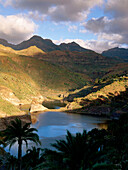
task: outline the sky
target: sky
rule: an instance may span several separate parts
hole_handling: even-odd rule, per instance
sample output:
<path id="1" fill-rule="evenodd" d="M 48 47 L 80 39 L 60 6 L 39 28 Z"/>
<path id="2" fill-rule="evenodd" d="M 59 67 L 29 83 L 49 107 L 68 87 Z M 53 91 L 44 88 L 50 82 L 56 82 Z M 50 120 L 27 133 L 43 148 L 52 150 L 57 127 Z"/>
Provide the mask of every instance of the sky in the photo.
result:
<path id="1" fill-rule="evenodd" d="M 28 39 L 34 35 L 38 35 L 45 39 L 51 39 L 55 44 L 59 44 L 64 42 L 67 43 L 74 41 L 83 47 L 89 49 L 93 50 L 100 53 L 105 50 L 116 47 L 121 47 L 128 48 L 128 0 L 0 0 L 0 38 L 5 39 L 10 43 L 17 44 L 23 41 Z"/>

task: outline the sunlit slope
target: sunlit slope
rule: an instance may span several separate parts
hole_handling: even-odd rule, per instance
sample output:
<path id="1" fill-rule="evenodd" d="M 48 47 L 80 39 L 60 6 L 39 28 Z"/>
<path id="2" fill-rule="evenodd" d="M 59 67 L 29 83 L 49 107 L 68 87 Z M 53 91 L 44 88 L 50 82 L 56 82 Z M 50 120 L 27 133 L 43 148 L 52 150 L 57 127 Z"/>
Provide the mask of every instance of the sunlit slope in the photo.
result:
<path id="1" fill-rule="evenodd" d="M 75 88 L 83 85 L 90 80 L 88 76 L 82 74 L 76 73 L 69 71 L 62 66 L 57 66 L 54 64 L 34 58 L 23 56 L 17 55 L 12 49 L 12 53 L 5 51 L 4 55 L 0 53 L 0 75 L 1 73 L 0 80 L 0 84 L 12 89 L 16 94 L 18 97 L 22 98 L 23 94 L 30 94 L 34 95 L 39 92 L 50 89 L 57 90 L 67 90 L 71 88 Z M 1 48 L 0 51 L 1 53 Z"/>
<path id="2" fill-rule="evenodd" d="M 8 116 L 9 115 L 19 112 L 20 113 L 22 112 L 14 105 L 16 105 L 21 102 L 25 102 L 29 103 L 31 100 L 31 98 L 36 96 L 43 95 L 50 96 L 51 91 L 52 92 L 57 94 L 61 92 L 62 91 L 66 91 L 73 88 L 81 87 L 89 81 L 90 81 L 89 77 L 85 75 L 68 71 L 65 67 L 61 66 L 56 66 L 55 64 L 49 63 L 45 61 L 39 60 L 35 58 L 29 57 L 26 56 L 25 51 L 22 51 L 22 55 L 18 55 L 17 52 L 12 49 L 7 47 L 1 46 L 0 49 L 0 115 L 4 115 L 5 117 L 5 112 Z M 31 52 L 31 49 L 33 53 L 33 46 L 32 48 L 25 50 Z"/>
<path id="3" fill-rule="evenodd" d="M 125 92 L 128 86 L 128 76 L 126 75 L 123 76 L 119 76 L 108 82 L 105 82 L 105 81 L 100 84 L 97 84 L 93 86 L 88 86 L 82 89 L 79 89 L 79 91 L 75 91 L 69 94 L 65 99 L 66 100 L 71 101 L 66 109 L 69 110 L 80 112 L 88 114 L 93 114 L 97 113 L 98 114 L 102 114 L 102 112 L 106 110 L 106 113 L 104 114 L 110 114 L 115 110 L 117 110 L 115 101 L 114 102 L 114 98 L 117 98 L 121 94 Z M 118 110 L 122 110 L 126 108 L 121 107 Z M 127 102 L 126 100 L 125 107 L 127 107 L 128 106 Z M 123 97 L 122 99 L 120 97 L 120 101 L 121 100 L 123 101 Z M 120 106 L 120 103 L 118 103 L 118 106 Z M 81 96 L 83 97 L 80 97 Z"/>
<path id="4" fill-rule="evenodd" d="M 15 51 L 17 54 L 22 55 L 34 57 L 35 56 L 39 56 L 43 54 L 45 54 L 45 52 L 40 49 L 39 48 L 35 46 L 33 46 L 29 47 L 29 48 L 17 51 Z"/>

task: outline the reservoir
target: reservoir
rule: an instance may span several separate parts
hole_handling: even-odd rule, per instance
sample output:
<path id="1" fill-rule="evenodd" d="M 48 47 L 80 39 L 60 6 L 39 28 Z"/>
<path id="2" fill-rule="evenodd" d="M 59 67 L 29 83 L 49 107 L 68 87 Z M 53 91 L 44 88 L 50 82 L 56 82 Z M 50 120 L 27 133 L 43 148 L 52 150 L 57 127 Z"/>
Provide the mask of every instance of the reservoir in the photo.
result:
<path id="1" fill-rule="evenodd" d="M 69 113 L 61 112 L 45 112 L 40 114 L 39 114 L 37 118 L 37 122 L 36 123 L 31 125 L 33 127 L 37 129 L 38 129 L 38 134 L 40 137 L 41 138 L 48 137 L 46 138 L 52 137 L 56 137 L 66 135 L 67 130 L 68 130 L 72 133 L 83 132 L 84 129 L 88 131 L 89 131 L 94 128 L 100 128 L 105 127 L 106 123 L 106 118 L 90 116 L 78 114 Z"/>
<path id="2" fill-rule="evenodd" d="M 102 129 L 103 128 L 107 129 L 107 118 L 91 116 L 72 113 L 60 112 L 55 112 L 52 111 L 48 112 L 44 112 L 39 114 L 35 113 L 34 115 L 32 114 L 36 119 L 35 123 L 30 125 L 32 126 L 31 127 L 35 128 L 38 130 L 38 134 L 40 138 L 42 145 L 37 147 L 45 148 L 49 148 L 52 149 L 51 143 L 55 143 L 57 141 L 55 140 L 65 139 L 65 135 L 67 134 L 67 130 L 68 130 L 73 134 L 80 132 L 82 133 L 84 129 L 87 131 L 89 131 L 94 128 Z M 16 144 L 12 147 L 11 152 L 13 155 L 17 155 L 17 144 Z M 23 154 L 27 153 L 26 152 L 26 147 L 24 144 L 23 149 Z M 29 144 L 29 148 L 30 147 L 36 144 L 34 144 L 30 142 Z M 55 106 L 55 108 L 59 107 L 60 106 Z"/>

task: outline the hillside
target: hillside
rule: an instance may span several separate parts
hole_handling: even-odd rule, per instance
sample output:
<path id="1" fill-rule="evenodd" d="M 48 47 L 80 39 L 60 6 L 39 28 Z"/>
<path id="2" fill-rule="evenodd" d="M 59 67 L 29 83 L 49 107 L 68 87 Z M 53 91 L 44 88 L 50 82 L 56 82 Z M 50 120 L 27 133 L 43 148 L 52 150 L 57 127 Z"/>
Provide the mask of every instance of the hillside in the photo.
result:
<path id="1" fill-rule="evenodd" d="M 108 70 L 110 68 L 114 66 L 120 62 L 120 61 L 115 59 L 111 59 L 107 57 L 105 57 L 93 51 L 88 51 L 88 50 L 84 52 L 80 52 L 74 51 L 76 52 L 66 51 L 54 51 L 46 53 L 42 56 L 42 60 L 47 61 L 51 63 L 57 64 L 66 67 L 66 68 L 75 72 L 85 74 L 92 78 L 93 80 L 98 77 L 102 77 Z"/>
<path id="2" fill-rule="evenodd" d="M 84 75 L 79 73 L 75 73 L 66 69 L 65 67 L 56 65 L 48 62 L 47 61 L 39 60 L 35 58 L 24 56 L 23 54 L 26 50 L 18 52 L 11 49 L 7 47 L 3 47 L 1 48 L 0 49 L 0 90 L 1 104 L 0 111 L 4 116 L 5 110 L 9 115 L 9 109 L 7 112 L 5 105 L 5 104 L 10 105 L 7 107 L 13 108 L 13 112 L 22 112 L 16 107 L 14 107 L 14 105 L 18 105 L 21 103 L 29 103 L 31 102 L 33 97 L 42 96 L 40 95 L 47 96 L 51 96 L 54 94 L 58 94 L 62 92 L 62 91 L 66 91 L 70 89 L 75 88 L 81 87 L 87 83 L 91 80 L 87 75 Z M 26 52 L 28 51 L 32 53 L 31 48 L 30 47 Z M 21 53 L 23 55 L 18 55 L 17 53 Z M 43 51 L 37 50 L 38 51 L 42 52 Z M 10 114 L 12 113 L 10 110 Z"/>
<path id="3" fill-rule="evenodd" d="M 28 56 L 34 57 L 37 56 L 38 57 L 43 55 L 44 54 L 46 53 L 40 49 L 39 48 L 35 46 L 32 46 L 30 47 L 29 48 L 17 51 L 15 51 L 16 54 Z"/>
<path id="4" fill-rule="evenodd" d="M 128 49 L 122 48 L 115 47 L 117 48 L 113 48 L 106 51 L 103 51 L 102 54 L 104 56 L 113 58 L 117 57 L 116 58 L 122 59 L 126 61 L 128 61 Z"/>
<path id="5" fill-rule="evenodd" d="M 127 113 L 128 111 L 128 95 L 127 97 L 128 91 L 128 76 L 124 76 L 126 77 L 119 77 L 115 79 L 113 79 L 113 82 L 105 82 L 99 85 L 99 84 L 92 86 L 88 86 L 73 92 L 68 95 L 64 100 L 66 100 L 70 101 L 65 108 L 65 109 L 67 112 L 71 112 L 85 114 L 98 115 L 103 116 L 107 116 L 109 117 L 114 115 L 114 117 L 117 116 L 117 117 L 122 113 Z"/>
<path id="6" fill-rule="evenodd" d="M 5 116 L 6 115 L 19 113 L 23 114 L 17 106 L 22 103 L 30 103 L 35 99 L 46 97 L 44 96 L 61 99 L 63 98 L 58 96 L 64 96 L 64 97 L 64 100 L 74 101 L 74 97 L 79 100 L 80 97 L 84 97 L 94 92 L 97 93 L 98 90 L 113 82 L 113 79 L 120 76 L 127 75 L 128 71 L 127 63 L 119 63 L 120 60 L 112 59 L 103 56 L 99 54 L 92 51 L 87 50 L 83 52 L 75 51 L 64 51 L 56 50 L 58 51 L 45 52 L 40 49 L 36 46 L 32 46 L 22 50 L 15 50 L 10 47 L 6 47 L 0 44 L 0 96 L 1 104 L 0 111 L 1 115 Z M 94 84 L 98 83 L 98 88 L 94 88 Z M 73 43 L 73 46 L 79 46 Z M 80 104 L 77 104 L 78 109 Z M 124 86 L 121 87 L 123 90 Z M 65 95 L 69 94 L 69 96 L 66 96 Z"/>

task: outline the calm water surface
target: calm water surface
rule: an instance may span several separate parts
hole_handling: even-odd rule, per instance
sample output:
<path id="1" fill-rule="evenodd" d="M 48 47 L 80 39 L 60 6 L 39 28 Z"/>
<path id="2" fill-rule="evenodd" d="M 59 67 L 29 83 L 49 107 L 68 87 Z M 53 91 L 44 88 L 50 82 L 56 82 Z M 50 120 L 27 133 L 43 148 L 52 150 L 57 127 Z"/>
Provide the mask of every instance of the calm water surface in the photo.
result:
<path id="1" fill-rule="evenodd" d="M 89 131 L 94 128 L 101 128 L 103 124 L 104 126 L 106 122 L 106 118 L 102 118 L 98 117 L 84 115 L 67 113 L 61 112 L 46 112 L 41 114 L 40 114 L 37 119 L 38 119 L 37 123 L 36 123 L 32 125 L 31 126 L 37 129 L 38 129 L 38 136 L 39 134 L 40 138 L 47 137 L 55 137 L 59 136 L 66 135 L 66 131 L 69 130 L 71 133 L 82 132 L 83 130 L 84 129 L 88 131 Z"/>
<path id="2" fill-rule="evenodd" d="M 63 112 L 45 112 L 38 115 L 35 115 L 37 119 L 37 121 L 36 123 L 31 125 L 31 127 L 33 127 L 37 129 L 38 130 L 38 134 L 41 140 L 42 144 L 41 148 L 48 148 L 52 149 L 51 144 L 52 143 L 53 143 L 57 140 L 61 139 L 65 139 L 65 137 L 67 130 L 74 134 L 78 132 L 83 132 L 84 129 L 88 131 L 89 131 L 94 128 L 105 128 L 107 127 L 106 120 L 107 122 L 107 118 L 104 118 L 91 116 L 76 114 L 67 113 Z M 17 144 L 15 144 L 11 150 L 11 152 L 13 155 L 17 155 Z M 25 154 L 26 150 L 25 144 L 23 147 L 23 154 Z M 34 145 L 31 143 L 29 143 L 29 146 Z M 59 106 L 55 106 L 56 109 Z M 6 150 L 8 151 L 8 147 Z"/>

